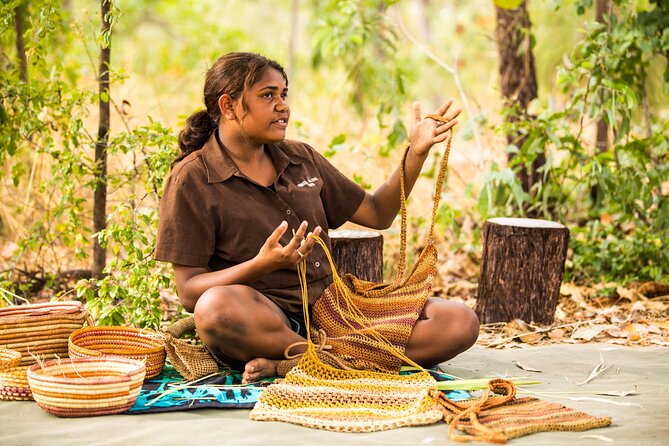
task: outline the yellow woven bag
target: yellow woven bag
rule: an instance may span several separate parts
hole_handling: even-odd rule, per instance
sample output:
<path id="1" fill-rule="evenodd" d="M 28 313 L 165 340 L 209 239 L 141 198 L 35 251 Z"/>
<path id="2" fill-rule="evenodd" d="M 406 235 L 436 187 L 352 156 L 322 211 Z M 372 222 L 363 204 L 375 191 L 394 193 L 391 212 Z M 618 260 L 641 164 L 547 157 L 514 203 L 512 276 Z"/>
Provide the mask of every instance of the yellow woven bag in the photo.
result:
<path id="1" fill-rule="evenodd" d="M 310 427 L 336 431 L 367 432 L 406 426 L 430 424 L 442 419 L 443 413 L 438 403 L 431 394 L 437 389 L 435 379 L 425 371 L 405 376 L 397 374 L 403 362 L 421 368 L 403 353 L 413 326 L 427 299 L 436 275 L 437 254 L 433 234 L 436 214 L 444 180 L 452 138 L 451 134 L 441 161 L 434 200 L 431 225 L 426 246 L 409 275 L 404 278 L 406 267 L 406 214 L 404 182 L 404 166 L 408 149 L 405 153 L 400 171 L 401 199 L 401 249 L 396 276 L 392 283 L 374 283 L 361 280 L 351 275 L 339 276 L 324 242 L 316 236 L 316 242 L 326 251 L 333 273 L 333 283 L 313 306 L 313 327 L 307 309 L 306 261 L 298 263 L 307 331 L 307 350 L 298 363 L 283 379 L 265 389 L 251 413 L 251 419 L 258 420 L 285 421 Z M 327 335 L 332 354 L 345 360 L 357 370 L 340 370 L 322 362 L 318 357 L 311 334 L 322 329 Z M 441 117 L 429 116 L 441 121 Z"/>

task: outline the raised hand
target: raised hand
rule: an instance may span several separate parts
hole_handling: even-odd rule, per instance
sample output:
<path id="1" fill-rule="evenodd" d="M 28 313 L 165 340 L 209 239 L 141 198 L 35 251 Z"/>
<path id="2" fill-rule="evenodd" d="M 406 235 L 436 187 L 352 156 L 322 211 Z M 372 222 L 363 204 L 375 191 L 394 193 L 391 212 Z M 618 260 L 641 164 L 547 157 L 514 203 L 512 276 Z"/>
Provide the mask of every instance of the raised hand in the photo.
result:
<path id="1" fill-rule="evenodd" d="M 307 256 L 311 251 L 315 242 L 315 238 L 308 238 L 311 233 L 305 235 L 308 227 L 308 223 L 303 221 L 289 242 L 284 246 L 278 243 L 288 228 L 287 222 L 283 221 L 272 233 L 261 248 L 256 259 L 264 268 L 268 272 L 292 266 L 299 262 L 302 258 Z M 313 231 L 313 235 L 318 235 L 322 232 L 319 225 Z"/>
<path id="2" fill-rule="evenodd" d="M 411 149 L 417 155 L 422 156 L 426 156 L 433 145 L 444 141 L 448 136 L 448 131 L 459 122 L 455 119 L 461 112 L 460 108 L 450 110 L 454 100 L 451 99 L 447 101 L 433 113 L 421 119 L 421 108 L 419 102 L 414 102 L 413 106 L 414 120 L 410 130 L 410 143 Z"/>

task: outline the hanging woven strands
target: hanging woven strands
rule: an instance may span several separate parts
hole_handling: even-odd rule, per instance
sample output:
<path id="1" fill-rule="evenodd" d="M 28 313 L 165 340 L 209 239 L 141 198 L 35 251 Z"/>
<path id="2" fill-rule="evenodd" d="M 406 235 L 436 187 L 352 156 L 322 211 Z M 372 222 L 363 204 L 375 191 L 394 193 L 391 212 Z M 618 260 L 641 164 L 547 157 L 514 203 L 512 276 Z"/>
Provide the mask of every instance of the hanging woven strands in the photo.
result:
<path id="1" fill-rule="evenodd" d="M 276 381 L 264 390 L 250 415 L 253 420 L 288 422 L 308 427 L 343 432 L 372 432 L 408 426 L 426 425 L 442 420 L 449 424 L 449 438 L 456 441 L 485 441 L 502 444 L 509 439 L 535 432 L 558 430 L 580 431 L 611 424 L 610 418 L 599 418 L 558 405 L 531 398 L 515 399 L 515 386 L 508 380 L 495 380 L 481 399 L 458 403 L 453 402 L 437 389 L 437 382 L 429 373 L 405 355 L 405 347 L 413 326 L 429 294 L 436 272 L 437 254 L 433 237 L 434 225 L 451 143 L 451 134 L 440 166 L 427 245 L 408 276 L 404 277 L 406 258 L 406 213 L 403 174 L 404 165 L 400 170 L 401 200 L 401 248 L 397 274 L 392 284 L 379 284 L 362 281 L 350 275 L 339 277 L 324 241 L 312 235 L 327 254 L 333 273 L 333 283 L 312 307 L 313 325 L 310 320 L 307 304 L 306 261 L 302 260 L 298 265 L 307 333 L 307 350 L 283 380 Z M 421 370 L 412 375 L 399 375 L 399 368 L 404 362 Z M 339 369 L 329 357 L 339 358 L 353 368 Z M 318 333 L 328 334 L 320 337 L 318 347 L 311 339 Z"/>
<path id="2" fill-rule="evenodd" d="M 400 256 L 394 282 L 387 284 L 362 281 L 351 275 L 339 276 L 325 244 L 320 238 L 312 236 L 327 254 L 333 274 L 333 282 L 313 306 L 313 327 L 307 309 L 306 261 L 298 263 L 302 291 L 308 346 L 306 352 L 284 379 L 266 389 L 251 413 L 251 419 L 285 421 L 310 427 L 336 431 L 365 432 L 384 430 L 405 426 L 430 424 L 443 419 L 443 414 L 431 392 L 437 389 L 435 379 L 426 371 L 408 375 L 398 375 L 399 367 L 405 363 L 421 368 L 403 353 L 414 324 L 427 300 L 436 272 L 437 254 L 433 236 L 434 224 L 445 176 L 452 138 L 450 134 L 440 165 L 427 244 L 409 275 L 405 278 L 406 264 L 407 227 L 404 182 L 404 165 L 408 151 L 404 155 L 400 172 L 401 238 Z M 342 359 L 356 370 L 341 370 L 323 362 L 311 338 L 319 331 L 327 332 L 327 342 L 331 347 L 329 353 Z M 440 120 L 444 118 L 430 115 L 431 119 Z"/>

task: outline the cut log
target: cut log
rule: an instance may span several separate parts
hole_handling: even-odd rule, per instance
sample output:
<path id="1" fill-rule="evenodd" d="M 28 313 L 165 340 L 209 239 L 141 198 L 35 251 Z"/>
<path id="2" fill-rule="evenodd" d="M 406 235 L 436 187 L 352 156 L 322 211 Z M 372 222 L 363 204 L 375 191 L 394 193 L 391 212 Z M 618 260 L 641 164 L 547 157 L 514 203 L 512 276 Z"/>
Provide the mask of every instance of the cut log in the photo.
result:
<path id="1" fill-rule="evenodd" d="M 378 232 L 372 231 L 350 230 L 334 230 L 329 232 L 332 245 L 332 253 L 333 261 L 340 276 L 348 273 L 352 274 L 361 279 L 374 282 L 383 282 L 383 236 Z"/>
<path id="2" fill-rule="evenodd" d="M 567 252 L 570 230 L 561 224 L 545 220 L 512 218 L 494 218 L 485 222 L 483 230 L 483 255 L 476 310 L 481 323 L 506 322 L 517 319 L 529 322 L 548 324 L 553 322 L 555 309 L 557 305 Z"/>

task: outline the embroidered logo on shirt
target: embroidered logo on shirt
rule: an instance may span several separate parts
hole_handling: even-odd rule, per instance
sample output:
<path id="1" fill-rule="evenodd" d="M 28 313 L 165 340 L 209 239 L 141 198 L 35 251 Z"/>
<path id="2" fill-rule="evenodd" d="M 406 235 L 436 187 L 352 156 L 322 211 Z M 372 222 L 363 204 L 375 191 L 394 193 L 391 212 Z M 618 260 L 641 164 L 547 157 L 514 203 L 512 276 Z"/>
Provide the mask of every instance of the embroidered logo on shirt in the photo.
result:
<path id="1" fill-rule="evenodd" d="M 303 187 L 307 186 L 310 187 L 314 187 L 316 182 L 318 181 L 318 178 L 314 177 L 310 178 L 309 178 L 296 185 L 299 187 Z"/>

